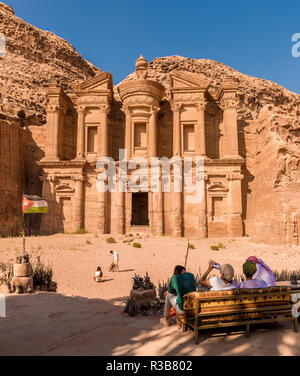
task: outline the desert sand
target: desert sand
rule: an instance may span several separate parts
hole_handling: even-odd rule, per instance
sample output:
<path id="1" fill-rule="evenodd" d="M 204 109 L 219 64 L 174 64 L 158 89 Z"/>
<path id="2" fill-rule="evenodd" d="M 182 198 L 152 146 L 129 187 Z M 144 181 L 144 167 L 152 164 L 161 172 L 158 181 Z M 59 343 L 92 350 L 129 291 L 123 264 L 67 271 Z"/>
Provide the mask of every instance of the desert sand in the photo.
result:
<path id="1" fill-rule="evenodd" d="M 37 292 L 32 295 L 7 295 L 7 318 L 0 319 L 0 355 L 198 355 L 300 355 L 300 334 L 295 334 L 290 323 L 260 327 L 252 333 L 249 341 L 241 330 L 235 330 L 231 333 L 222 331 L 210 331 L 202 333 L 200 343 L 197 347 L 190 332 L 183 334 L 174 326 L 167 328 L 160 328 L 158 316 L 128 318 L 123 312 L 125 298 L 129 295 L 135 273 L 143 275 L 148 271 L 151 278 L 156 285 L 170 276 L 175 265 L 184 263 L 185 255 L 188 239 L 176 239 L 167 237 L 155 238 L 144 235 L 138 240 L 142 245 L 141 250 L 123 243 L 123 237 L 115 237 L 117 244 L 106 244 L 107 236 L 97 237 L 90 234 L 84 235 L 58 235 L 47 237 L 27 238 L 27 251 L 35 257 L 39 255 L 45 263 L 52 265 L 54 272 L 53 280 L 58 283 L 58 294 Z M 239 239 L 222 239 L 190 240 L 196 250 L 190 250 L 188 270 L 196 274 L 206 269 L 209 259 L 213 258 L 220 263 L 229 262 L 234 266 L 236 274 L 240 274 L 243 261 L 250 255 L 257 255 L 275 270 L 300 269 L 300 247 L 273 246 L 253 243 L 247 237 Z M 22 246 L 22 238 L 0 239 L 0 262 L 8 261 L 20 253 Z M 111 257 L 109 252 L 112 248 L 120 253 L 120 273 L 108 273 Z M 96 284 L 93 280 L 93 275 L 98 265 L 104 269 L 104 283 Z M 211 251 L 210 246 L 223 242 L 225 248 L 219 251 Z"/>

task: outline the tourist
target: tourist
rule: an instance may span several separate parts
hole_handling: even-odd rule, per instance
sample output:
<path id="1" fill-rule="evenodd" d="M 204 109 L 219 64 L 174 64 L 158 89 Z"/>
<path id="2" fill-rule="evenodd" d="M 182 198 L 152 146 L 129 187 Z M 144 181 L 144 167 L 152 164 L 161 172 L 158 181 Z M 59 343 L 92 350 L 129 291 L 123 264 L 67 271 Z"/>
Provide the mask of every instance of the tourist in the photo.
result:
<path id="1" fill-rule="evenodd" d="M 247 262 L 252 262 L 256 264 L 257 271 L 253 277 L 253 278 L 258 280 L 262 280 L 267 283 L 267 287 L 272 287 L 276 286 L 276 280 L 274 274 L 270 268 L 260 259 L 254 256 L 250 256 L 246 261 Z"/>
<path id="2" fill-rule="evenodd" d="M 196 287 L 195 278 L 193 274 L 187 273 L 185 268 L 182 266 L 175 266 L 174 274 L 171 279 L 166 294 L 165 306 L 164 311 L 164 316 L 161 320 L 161 324 L 164 326 L 169 326 L 169 320 L 170 310 L 172 307 L 175 309 L 177 317 L 178 317 L 177 322 L 180 328 L 180 318 L 183 314 L 183 296 L 191 292 L 196 291 Z"/>
<path id="3" fill-rule="evenodd" d="M 113 261 L 109 269 L 110 272 L 115 272 L 115 271 L 119 272 L 119 255 L 117 251 L 115 251 L 111 250 L 110 253 L 113 257 Z"/>
<path id="4" fill-rule="evenodd" d="M 254 276 L 257 272 L 257 267 L 255 263 L 253 262 L 246 262 L 243 266 L 243 271 L 246 278 L 246 281 L 239 283 L 238 288 L 241 289 L 250 289 L 263 288 L 267 288 L 267 285 L 265 281 L 257 279 L 254 278 Z"/>
<path id="5" fill-rule="evenodd" d="M 94 279 L 97 283 L 101 282 L 103 277 L 103 273 L 101 267 L 98 267 L 96 273 L 95 271 Z"/>
<path id="6" fill-rule="evenodd" d="M 200 284 L 203 286 L 210 288 L 210 291 L 232 290 L 237 288 L 237 284 L 234 280 L 234 270 L 232 266 L 228 264 L 223 265 L 220 270 L 220 278 L 216 276 L 212 277 L 213 278 L 208 279 L 209 274 L 211 273 L 214 268 L 214 267 L 216 263 L 212 259 L 209 263 L 209 267 L 205 274 L 201 277 Z"/>

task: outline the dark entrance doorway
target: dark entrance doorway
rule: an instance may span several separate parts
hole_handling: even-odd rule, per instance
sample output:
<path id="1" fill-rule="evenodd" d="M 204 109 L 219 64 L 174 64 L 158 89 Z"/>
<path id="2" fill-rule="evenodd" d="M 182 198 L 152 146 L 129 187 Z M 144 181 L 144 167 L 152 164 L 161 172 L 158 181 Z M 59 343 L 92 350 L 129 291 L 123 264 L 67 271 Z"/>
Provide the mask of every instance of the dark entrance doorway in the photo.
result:
<path id="1" fill-rule="evenodd" d="M 132 196 L 132 218 L 131 225 L 134 226 L 149 226 L 148 205 L 148 193 L 133 193 Z"/>

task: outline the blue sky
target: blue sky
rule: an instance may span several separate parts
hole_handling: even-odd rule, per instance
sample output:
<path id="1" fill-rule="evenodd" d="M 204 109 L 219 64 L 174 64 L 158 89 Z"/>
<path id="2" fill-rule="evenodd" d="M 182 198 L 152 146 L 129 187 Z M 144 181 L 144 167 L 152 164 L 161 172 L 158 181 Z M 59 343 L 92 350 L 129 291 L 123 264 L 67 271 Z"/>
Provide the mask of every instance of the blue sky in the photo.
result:
<path id="1" fill-rule="evenodd" d="M 2 0 L 14 8 L 17 16 L 42 29 L 46 29 L 69 41 L 79 52 L 82 56 L 100 68 L 113 74 L 115 83 L 120 81 L 134 70 L 134 63 L 141 53 L 149 60 L 162 56 L 179 55 L 192 58 L 206 58 L 216 60 L 228 65 L 244 73 L 274 81 L 295 92 L 300 93 L 300 58 L 293 58 L 291 51 L 294 44 L 291 40 L 293 33 L 300 33 L 300 0 L 254 0 L 250 1 L 240 0 L 147 0 L 116 0 L 112 1 L 90 0 Z"/>

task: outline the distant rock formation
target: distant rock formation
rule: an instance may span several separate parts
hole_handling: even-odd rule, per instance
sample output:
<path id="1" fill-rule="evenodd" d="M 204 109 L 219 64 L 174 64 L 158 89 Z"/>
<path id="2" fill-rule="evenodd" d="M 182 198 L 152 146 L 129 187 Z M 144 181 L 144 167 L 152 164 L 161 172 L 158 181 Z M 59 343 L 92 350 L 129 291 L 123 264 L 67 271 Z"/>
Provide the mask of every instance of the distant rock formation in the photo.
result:
<path id="1" fill-rule="evenodd" d="M 61 85 L 68 92 L 70 85 L 92 77 L 100 70 L 81 57 L 74 47 L 64 40 L 48 31 L 41 30 L 16 17 L 12 8 L 0 2 L 0 33 L 4 33 L 6 40 L 6 56 L 0 59 L 0 118 L 8 120 L 20 121 L 18 114 L 25 112 L 28 125 L 39 125 L 45 123 L 46 103 L 45 88 L 53 81 Z"/>

